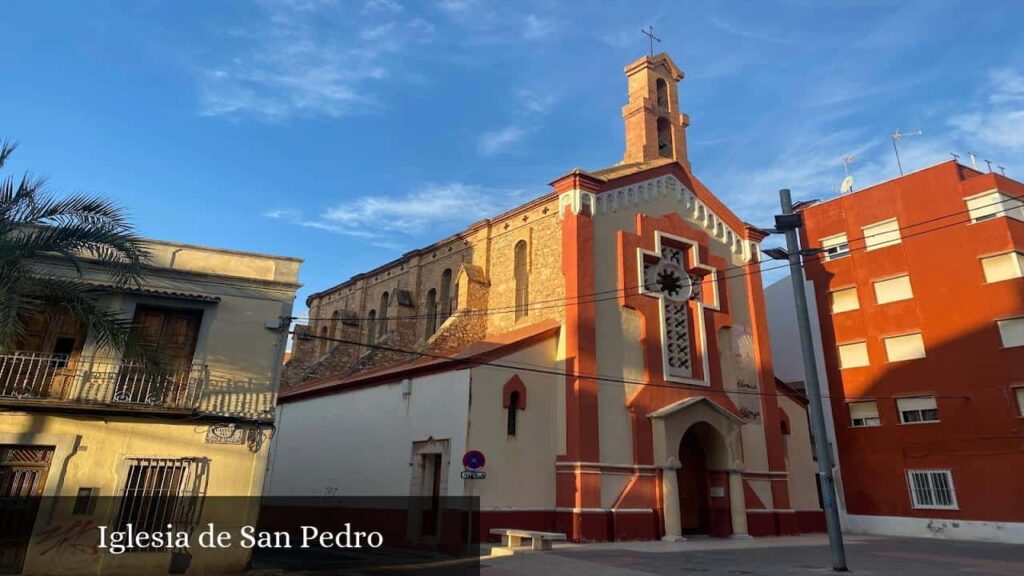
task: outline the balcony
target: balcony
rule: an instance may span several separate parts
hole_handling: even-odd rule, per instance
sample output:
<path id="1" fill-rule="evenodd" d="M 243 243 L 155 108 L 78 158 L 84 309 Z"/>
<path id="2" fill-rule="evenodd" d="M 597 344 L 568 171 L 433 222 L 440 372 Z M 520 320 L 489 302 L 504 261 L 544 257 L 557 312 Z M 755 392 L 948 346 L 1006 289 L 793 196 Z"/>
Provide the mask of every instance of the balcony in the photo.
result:
<path id="1" fill-rule="evenodd" d="M 15 352 L 0 356 L 0 402 L 15 401 L 21 404 L 41 404 L 86 405 L 133 409 L 156 409 L 190 411 L 198 410 L 209 381 L 209 371 L 205 365 L 193 365 L 183 370 L 155 374 L 147 371 L 142 364 L 99 359 L 89 361 L 68 355 L 27 352 Z"/>

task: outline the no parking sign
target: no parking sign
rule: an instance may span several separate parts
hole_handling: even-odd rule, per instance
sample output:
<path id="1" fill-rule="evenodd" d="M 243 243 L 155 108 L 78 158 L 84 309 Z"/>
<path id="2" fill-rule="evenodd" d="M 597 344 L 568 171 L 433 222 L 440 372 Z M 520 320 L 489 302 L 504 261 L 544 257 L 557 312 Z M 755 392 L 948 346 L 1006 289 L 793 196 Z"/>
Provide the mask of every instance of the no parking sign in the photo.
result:
<path id="1" fill-rule="evenodd" d="M 462 479 L 486 479 L 486 474 L 482 469 L 486 462 L 486 458 L 480 450 L 468 450 L 463 457 L 462 462 L 465 469 L 460 475 Z"/>

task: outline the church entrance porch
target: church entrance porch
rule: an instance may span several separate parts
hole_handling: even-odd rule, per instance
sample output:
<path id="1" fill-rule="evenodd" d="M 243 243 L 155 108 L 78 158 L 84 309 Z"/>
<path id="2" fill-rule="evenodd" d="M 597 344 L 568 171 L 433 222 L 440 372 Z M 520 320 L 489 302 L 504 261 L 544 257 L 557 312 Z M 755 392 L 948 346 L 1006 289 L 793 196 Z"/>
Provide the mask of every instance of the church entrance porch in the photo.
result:
<path id="1" fill-rule="evenodd" d="M 661 501 L 665 541 L 684 540 L 684 535 L 703 534 L 721 537 L 747 537 L 746 509 L 741 473 L 743 467 L 740 435 L 741 419 L 706 396 L 697 396 L 677 402 L 650 414 L 654 439 L 655 461 L 660 470 Z"/>

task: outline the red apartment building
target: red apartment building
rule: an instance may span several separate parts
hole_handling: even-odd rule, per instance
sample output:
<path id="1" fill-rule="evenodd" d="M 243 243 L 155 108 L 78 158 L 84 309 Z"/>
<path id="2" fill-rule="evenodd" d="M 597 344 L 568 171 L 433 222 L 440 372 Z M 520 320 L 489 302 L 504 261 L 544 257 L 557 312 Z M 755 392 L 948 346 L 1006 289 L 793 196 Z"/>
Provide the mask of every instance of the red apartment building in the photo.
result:
<path id="1" fill-rule="evenodd" d="M 1024 542 L 1024 220 L 1024 184 L 997 174 L 983 173 L 951 161 L 858 191 L 804 206 L 803 246 L 823 248 L 820 258 L 809 258 L 804 273 L 814 288 L 848 527 L 854 531 Z"/>

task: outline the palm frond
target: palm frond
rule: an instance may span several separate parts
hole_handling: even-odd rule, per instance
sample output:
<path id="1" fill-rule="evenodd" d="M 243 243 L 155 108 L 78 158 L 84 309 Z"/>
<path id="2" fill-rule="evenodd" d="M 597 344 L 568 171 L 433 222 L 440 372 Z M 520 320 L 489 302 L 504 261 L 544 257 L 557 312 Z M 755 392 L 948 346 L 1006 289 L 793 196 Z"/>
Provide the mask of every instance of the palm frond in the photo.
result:
<path id="1" fill-rule="evenodd" d="M 89 267 L 108 278 L 116 287 L 125 288 L 140 285 L 145 264 L 150 260 L 144 239 L 137 234 L 121 208 L 109 200 L 80 193 L 58 198 L 48 192 L 46 179 L 26 173 L 18 180 L 10 176 L 0 179 L 0 350 L 10 350 L 24 333 L 24 319 L 30 315 L 51 313 L 56 310 L 70 314 L 86 327 L 99 346 L 119 351 L 127 358 L 146 361 L 147 365 L 159 366 L 162 362 L 155 346 L 132 328 L 131 321 L 99 303 L 95 287 L 81 280 Z M 43 263 L 54 260 L 62 262 L 73 268 L 78 279 L 47 273 Z M 18 145 L 5 139 L 0 145 L 0 169 L 5 165 Z"/>

